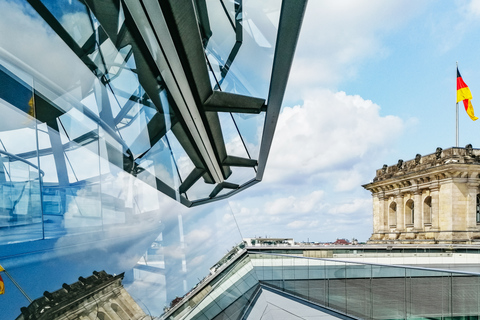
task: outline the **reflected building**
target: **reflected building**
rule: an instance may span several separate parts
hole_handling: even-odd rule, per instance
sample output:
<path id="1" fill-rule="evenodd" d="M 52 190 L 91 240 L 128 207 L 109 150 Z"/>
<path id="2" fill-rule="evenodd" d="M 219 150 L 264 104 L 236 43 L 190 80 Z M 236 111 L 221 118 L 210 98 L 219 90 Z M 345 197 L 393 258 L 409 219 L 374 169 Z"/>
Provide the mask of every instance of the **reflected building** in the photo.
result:
<path id="1" fill-rule="evenodd" d="M 0 0 L 0 110 L 0 262 L 33 298 L 55 289 L 58 283 L 70 283 L 80 275 L 96 270 L 118 273 L 131 269 L 155 239 L 166 252 L 163 256 L 164 294 L 167 300 L 186 291 L 187 267 L 190 257 L 184 242 L 187 230 L 191 235 L 197 221 L 183 219 L 184 208 L 197 206 L 229 197 L 262 180 L 297 41 L 306 1 L 196 1 L 77 0 L 67 1 L 45 0 Z M 7 292 L 0 300 L 0 309 L 6 314 L 15 314 L 26 301 L 6 280 Z"/>
<path id="2" fill-rule="evenodd" d="M 63 284 L 61 289 L 51 292 L 46 291 L 41 298 L 36 299 L 27 307 L 21 307 L 22 314 L 16 320 L 47 320 L 54 319 L 58 320 L 77 319 L 83 320 L 96 319 L 137 320 L 152 320 L 153 318 L 145 313 L 122 286 L 123 274 L 112 276 L 103 271 L 98 272 L 94 271 L 94 274 L 86 278 L 80 277 L 78 281 L 72 284 Z"/>

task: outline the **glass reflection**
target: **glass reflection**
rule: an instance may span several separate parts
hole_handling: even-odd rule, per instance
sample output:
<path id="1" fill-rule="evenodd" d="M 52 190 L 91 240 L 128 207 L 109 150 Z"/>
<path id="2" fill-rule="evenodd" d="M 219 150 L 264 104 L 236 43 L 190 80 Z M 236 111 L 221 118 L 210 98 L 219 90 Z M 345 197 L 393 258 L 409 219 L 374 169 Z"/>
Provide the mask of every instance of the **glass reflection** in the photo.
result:
<path id="1" fill-rule="evenodd" d="M 83 1 L 0 1 L 0 10 L 5 13 L 0 21 L 0 28 L 10 36 L 0 38 L 0 197 L 0 245 L 42 239 L 34 245 L 46 250 L 68 251 L 68 255 L 84 254 L 80 257 L 55 257 L 47 263 L 57 266 L 60 260 L 73 275 L 86 265 L 85 255 L 95 252 L 95 260 L 111 259 L 110 267 L 119 272 L 131 267 L 148 244 L 156 238 L 143 265 L 136 268 L 131 277 L 159 285 L 158 295 L 165 303 L 187 292 L 227 248 L 241 239 L 236 224 L 225 208 L 206 207 L 204 211 L 192 211 L 187 214 L 177 201 L 183 200 L 178 191 L 180 186 L 194 170 L 205 170 L 181 118 L 175 114 L 176 106 L 159 74 L 146 74 L 147 80 L 141 78 L 142 54 L 126 26 L 121 1 L 115 2 L 116 13 L 111 11 L 115 26 L 106 26 Z M 238 32 L 230 26 L 242 18 L 236 2 L 212 2 L 207 3 L 215 14 L 223 14 L 213 27 L 215 32 L 207 50 L 208 58 L 216 61 L 217 77 L 225 78 L 224 87 L 234 86 L 233 92 L 254 92 L 255 83 L 244 87 L 232 70 L 226 72 Z M 237 115 L 226 114 L 222 124 L 229 154 L 251 158 L 260 138 L 247 132 L 255 125 L 258 129 L 264 124 L 256 120 L 236 129 Z M 230 275 L 230 279 L 217 285 L 234 283 L 235 287 L 225 289 L 222 298 L 209 309 L 208 314 L 217 314 L 222 307 L 232 305 L 233 299 L 249 301 L 259 280 L 250 263 Z M 208 199 L 214 187 L 203 172 L 198 180 L 183 194 L 190 200 Z M 255 176 L 254 168 L 232 167 L 233 172 L 226 182 L 241 184 Z M 45 6 L 47 10 L 40 15 L 29 3 Z M 219 196 L 231 193 L 232 188 L 220 191 Z M 148 81 L 156 90 L 141 85 Z M 43 293 L 32 287 L 33 296 Z M 146 266 L 156 266 L 154 272 Z"/>
<path id="2" fill-rule="evenodd" d="M 258 159 L 259 155 L 262 133 L 265 120 L 265 113 L 255 114 L 245 114 L 231 113 L 236 126 L 242 138 L 249 155 L 253 159 Z"/>
<path id="3" fill-rule="evenodd" d="M 212 34 L 208 39 L 206 50 L 208 62 L 212 76 L 211 80 L 215 87 L 223 91 L 266 98 L 268 94 L 268 85 L 271 72 L 281 4 L 279 0 L 260 2 L 248 0 L 228 3 L 224 1 L 207 1 L 209 24 Z M 256 59 L 251 59 L 254 55 Z"/>

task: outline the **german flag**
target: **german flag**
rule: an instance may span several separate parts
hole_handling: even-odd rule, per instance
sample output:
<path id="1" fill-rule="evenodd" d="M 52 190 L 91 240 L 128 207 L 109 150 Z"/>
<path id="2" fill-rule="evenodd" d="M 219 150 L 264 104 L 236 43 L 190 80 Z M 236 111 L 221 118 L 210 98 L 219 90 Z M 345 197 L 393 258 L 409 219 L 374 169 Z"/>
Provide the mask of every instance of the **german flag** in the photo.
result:
<path id="1" fill-rule="evenodd" d="M 479 118 L 474 115 L 474 110 L 470 100 L 472 99 L 471 91 L 470 90 L 463 80 L 457 66 L 457 103 L 461 101 L 463 101 L 465 109 L 470 118 L 474 121 L 478 119 Z"/>
<path id="2" fill-rule="evenodd" d="M 4 294 L 5 290 L 5 287 L 4 282 L 1 276 L 0 277 L 0 294 Z M 3 268 L 0 264 L 0 272 L 5 270 Z"/>

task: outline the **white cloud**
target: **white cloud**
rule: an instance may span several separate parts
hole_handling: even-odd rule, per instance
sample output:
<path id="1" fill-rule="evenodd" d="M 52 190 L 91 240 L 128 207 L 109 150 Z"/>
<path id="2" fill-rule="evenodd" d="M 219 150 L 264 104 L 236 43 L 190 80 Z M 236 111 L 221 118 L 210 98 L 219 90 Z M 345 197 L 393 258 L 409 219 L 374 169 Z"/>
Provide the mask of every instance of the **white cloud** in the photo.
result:
<path id="1" fill-rule="evenodd" d="M 473 0 L 469 3 L 468 8 L 469 9 L 468 11 L 472 14 L 476 16 L 480 16 L 480 0 Z"/>
<path id="2" fill-rule="evenodd" d="M 213 232 L 210 228 L 205 228 L 201 229 L 194 229 L 189 233 L 185 236 L 185 239 L 186 243 L 192 243 L 190 244 L 198 243 L 202 243 L 208 240 L 211 236 Z"/>
<path id="3" fill-rule="evenodd" d="M 337 237 L 355 237 L 365 241 L 371 233 L 371 217 L 372 211 L 370 194 L 362 189 L 361 185 L 370 181 L 376 169 L 383 163 L 378 161 L 388 154 L 411 121 L 405 121 L 392 115 L 380 116 L 380 106 L 359 96 L 327 90 L 315 90 L 308 94 L 303 105 L 283 109 L 279 119 L 263 182 L 230 200 L 230 205 L 236 217 L 244 236 L 266 235 L 284 237 L 292 236 L 301 241 L 308 237 L 313 240 L 333 241 Z"/>
<path id="4" fill-rule="evenodd" d="M 292 108 L 285 108 L 280 116 L 265 175 L 265 181 L 272 183 L 304 182 L 316 178 L 317 174 L 335 171 L 351 171 L 347 175 L 351 181 L 359 182 L 361 178 L 357 172 L 352 172 L 359 161 L 366 162 L 370 161 L 383 152 L 387 150 L 390 144 L 401 135 L 404 125 L 403 121 L 399 118 L 394 116 L 387 116 L 383 117 L 379 115 L 379 106 L 368 100 L 364 100 L 359 96 L 348 95 L 343 92 L 334 93 L 330 91 L 324 90 L 316 92 L 307 99 L 303 106 L 296 106 Z M 349 189 L 348 182 L 339 182 L 336 187 L 340 190 Z"/>
<path id="5" fill-rule="evenodd" d="M 320 190 L 318 191 L 314 191 L 311 193 L 302 197 L 290 196 L 283 198 L 278 198 L 271 202 L 267 202 L 264 206 L 264 212 L 267 214 L 274 215 L 284 213 L 295 214 L 308 213 L 306 212 L 316 211 L 320 204 L 320 200 L 322 199 L 324 192 Z"/>
<path id="6" fill-rule="evenodd" d="M 343 203 L 339 205 L 332 206 L 329 210 L 329 214 L 330 213 L 338 215 L 347 215 L 355 212 L 362 211 L 367 211 L 371 210 L 371 205 L 372 207 L 371 200 L 369 199 L 362 199 L 356 198 L 351 202 Z"/>

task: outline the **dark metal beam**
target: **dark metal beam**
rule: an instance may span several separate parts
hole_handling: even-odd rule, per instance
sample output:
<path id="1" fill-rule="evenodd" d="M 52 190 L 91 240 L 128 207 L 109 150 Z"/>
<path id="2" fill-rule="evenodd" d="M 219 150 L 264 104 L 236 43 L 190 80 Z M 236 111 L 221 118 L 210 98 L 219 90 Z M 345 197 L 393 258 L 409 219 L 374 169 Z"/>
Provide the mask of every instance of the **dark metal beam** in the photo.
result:
<path id="1" fill-rule="evenodd" d="M 225 181 L 221 183 L 216 185 L 214 189 L 209 196 L 209 198 L 213 198 L 217 196 L 217 194 L 223 190 L 225 188 L 234 190 L 239 188 L 239 186 L 238 184 L 234 184 Z"/>
<path id="2" fill-rule="evenodd" d="M 307 2 L 307 0 L 298 0 L 294 1 L 288 0 L 283 0 L 279 23 L 273 64 L 268 99 L 268 105 L 259 156 L 258 160 L 259 164 L 256 179 L 262 180 L 273 137 L 280 112 L 288 78 L 292 63 L 305 10 Z"/>
<path id="3" fill-rule="evenodd" d="M 198 200 L 192 201 L 189 207 L 193 207 L 206 204 L 211 202 L 220 200 L 228 198 L 260 182 L 259 180 L 253 179 L 240 186 L 236 189 L 227 194 L 219 196 L 217 196 L 214 198 L 206 198 Z"/>
<path id="4" fill-rule="evenodd" d="M 242 113 L 248 113 L 259 114 L 265 107 L 265 99 L 258 98 L 236 94 L 219 91 L 213 91 L 212 95 L 205 101 L 204 107 L 205 111 L 225 112 Z"/>
<path id="5" fill-rule="evenodd" d="M 251 159 L 233 156 L 228 155 L 230 156 L 227 156 L 223 163 L 223 165 L 233 166 L 238 167 L 254 167 L 258 164 L 256 160 L 255 159 Z"/>
<path id="6" fill-rule="evenodd" d="M 199 180 L 205 173 L 205 169 L 194 168 L 192 171 L 183 182 L 179 187 L 179 191 L 181 194 L 187 192 L 189 188 Z"/>
<path id="7" fill-rule="evenodd" d="M 206 117 L 209 131 L 210 138 L 213 143 L 212 146 L 217 159 L 219 159 L 219 164 L 223 163 L 223 161 L 227 156 L 226 149 L 220 122 L 219 120 L 218 113 L 214 112 L 205 112 Z M 232 173 L 231 169 L 227 166 L 222 166 L 221 168 L 224 179 L 227 179 Z"/>
<path id="8" fill-rule="evenodd" d="M 218 116 L 212 112 L 206 113 L 204 109 L 204 103 L 213 93 L 209 77 L 205 55 L 194 6 L 191 0 L 167 0 L 159 2 L 162 11 L 184 73 L 196 106 L 189 106 L 197 109 L 201 119 L 195 119 L 197 128 L 201 120 L 213 152 L 210 161 L 216 165 L 222 170 L 220 180 L 226 179 L 232 173 L 229 168 L 221 167 L 222 162 L 226 156 L 225 146 Z M 215 172 L 216 175 L 220 175 L 220 172 Z"/>

